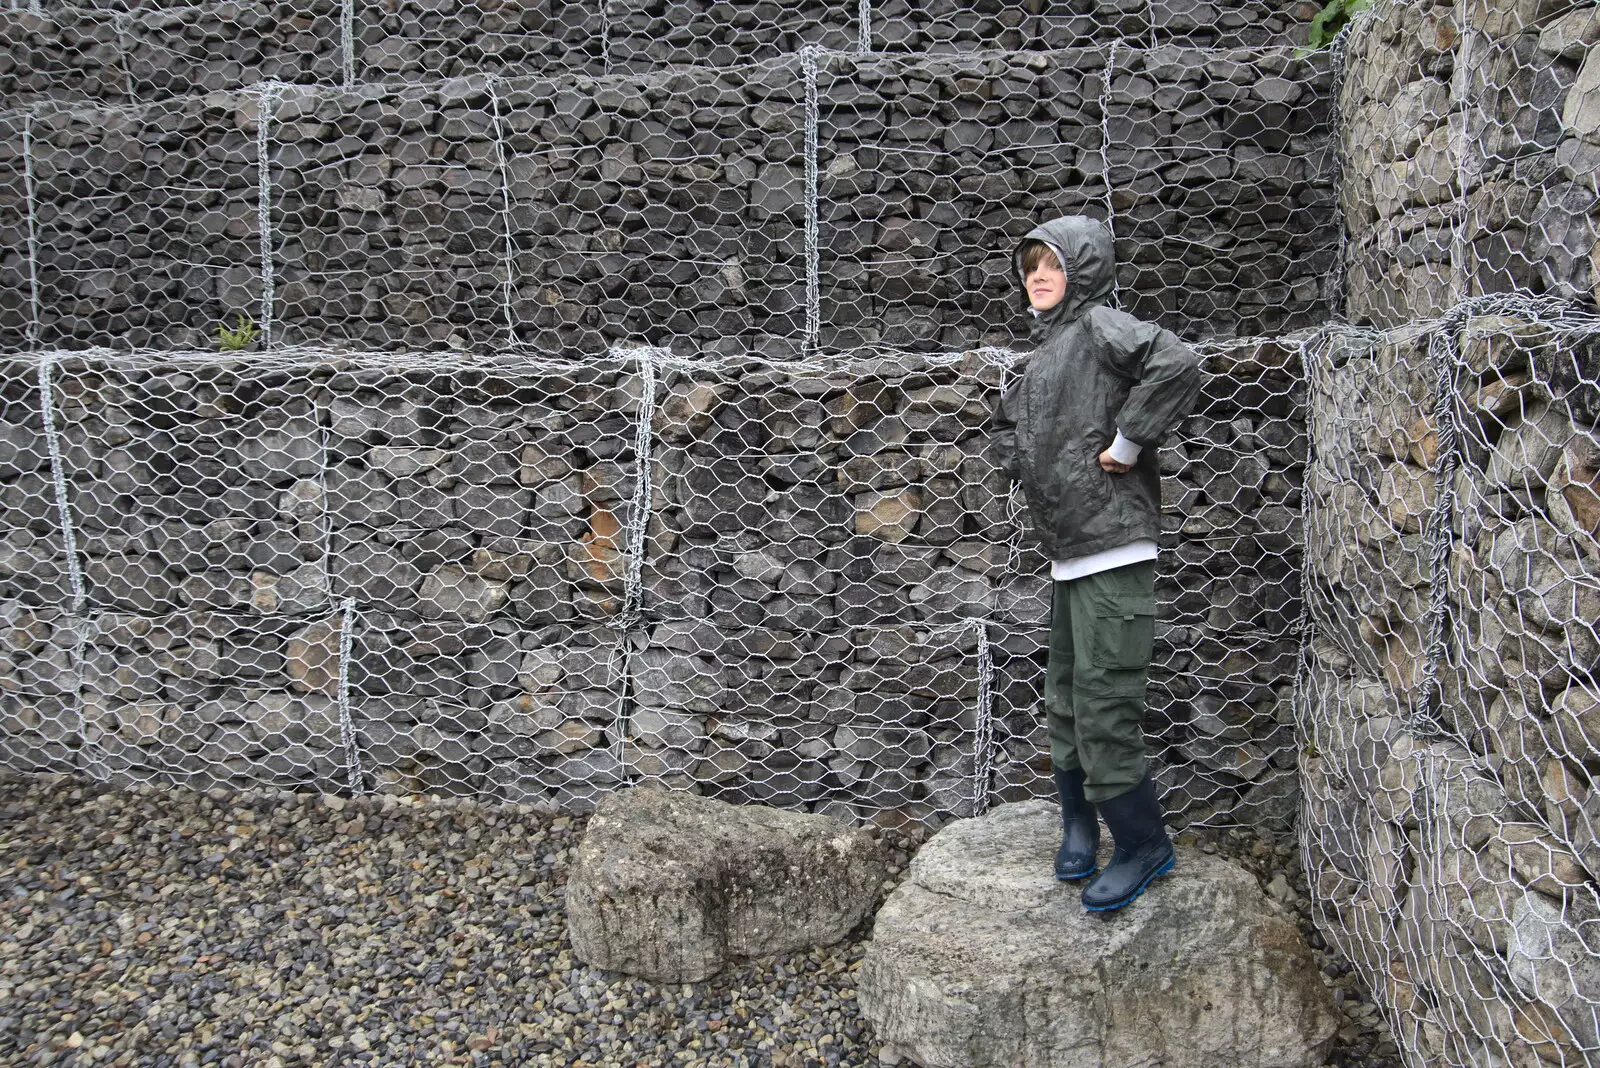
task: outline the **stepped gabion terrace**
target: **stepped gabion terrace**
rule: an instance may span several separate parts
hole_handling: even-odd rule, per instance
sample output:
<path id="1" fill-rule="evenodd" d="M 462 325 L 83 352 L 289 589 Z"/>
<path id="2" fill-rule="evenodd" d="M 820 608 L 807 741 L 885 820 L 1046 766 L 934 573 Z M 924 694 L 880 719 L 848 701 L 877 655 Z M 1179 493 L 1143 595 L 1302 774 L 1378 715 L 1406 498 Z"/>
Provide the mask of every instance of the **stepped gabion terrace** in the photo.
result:
<path id="1" fill-rule="evenodd" d="M 1108 220 L 1118 240 L 1117 304 L 1189 338 L 1205 358 L 1204 396 L 1162 457 L 1165 510 L 1150 737 L 1175 825 L 1295 834 L 1320 932 L 1356 966 L 1409 1065 L 1581 1065 L 1600 1057 L 1600 792 L 1600 251 L 1600 12 L 1530 0 L 1379 3 L 1324 49 L 1307 47 L 1315 5 L 1148 0 L 1124 3 L 718 2 L 60 5 L 39 0 L 0 12 L 0 761 L 119 785 L 463 798 L 582 815 L 603 793 L 637 782 L 920 830 L 1050 790 L 1040 699 L 1047 583 L 1018 499 L 987 455 L 988 413 L 1027 355 L 1010 249 L 1037 219 L 1077 211 Z"/>

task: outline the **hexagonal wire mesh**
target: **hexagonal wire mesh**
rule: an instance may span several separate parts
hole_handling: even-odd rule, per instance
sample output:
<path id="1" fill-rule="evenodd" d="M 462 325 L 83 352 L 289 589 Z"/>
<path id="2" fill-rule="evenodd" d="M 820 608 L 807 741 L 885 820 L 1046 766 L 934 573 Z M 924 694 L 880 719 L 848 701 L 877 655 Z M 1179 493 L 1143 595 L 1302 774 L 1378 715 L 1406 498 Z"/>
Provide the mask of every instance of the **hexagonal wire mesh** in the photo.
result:
<path id="1" fill-rule="evenodd" d="M 244 358 L 53 353 L 12 364 L 9 600 L 15 687 L 4 730 L 13 758 L 130 780 L 477 793 L 561 808 L 581 807 L 622 781 L 654 780 L 734 798 L 920 821 L 980 811 L 994 798 L 1040 793 L 1039 677 L 1046 606 L 1045 562 L 1024 543 L 1020 503 L 987 457 L 985 424 L 1015 355 L 998 349 L 947 357 L 685 358 L 646 348 L 588 361 L 281 352 Z M 1153 706 L 1165 778 L 1182 813 L 1271 822 L 1292 816 L 1292 693 L 1297 662 L 1300 564 L 1294 524 L 1304 444 L 1298 344 L 1210 344 L 1204 404 L 1163 457 L 1173 487 Z"/>
<path id="2" fill-rule="evenodd" d="M 1597 426 L 1600 327 L 1587 310 L 1596 293 L 1598 61 L 1592 48 L 1600 23 L 1594 6 L 1387 4 L 1356 26 L 1343 48 L 1340 110 L 1347 314 L 1381 332 L 1331 334 L 1310 363 L 1311 460 L 1307 472 L 1306 581 L 1311 637 L 1304 723 L 1305 850 L 1323 926 L 1366 974 L 1409 1057 L 1422 1064 L 1589 1064 L 1600 1052 L 1600 975 L 1595 972 L 1595 777 L 1600 727 L 1586 711 L 1596 701 L 1600 572 L 1593 539 L 1600 522 L 1600 430 Z"/>
<path id="3" fill-rule="evenodd" d="M 1306 855 L 1324 927 L 1368 975 L 1405 1048 L 1430 1063 L 1585 1063 L 1596 1047 L 1595 886 L 1600 817 L 1594 806 L 1600 699 L 1600 372 L 1600 324 L 1591 317 L 1537 318 L 1461 312 L 1441 322 L 1368 334 L 1332 333 L 1311 360 L 1311 460 L 1307 475 L 1307 595 L 1313 635 L 1305 709 Z"/>
<path id="4" fill-rule="evenodd" d="M 1141 47 L 1231 48 L 1304 43 L 1306 10 L 1271 0 L 1248 0 L 1225 8 L 1182 0 L 1122 0 L 1115 4 L 932 0 L 821 0 L 783 5 L 771 0 L 609 0 L 601 5 L 560 1 L 512 4 L 483 0 L 414 0 L 378 5 L 333 1 L 68 5 L 41 0 L 9 0 L 5 12 L 0 90 L 11 100 L 149 101 L 196 92 L 225 91 L 260 82 L 332 85 L 427 83 L 469 75 L 593 75 L 647 73 L 673 67 L 724 68 L 792 56 L 809 46 L 834 52 L 920 55 L 1063 49 L 1115 43 Z"/>
<path id="5" fill-rule="evenodd" d="M 1040 791 L 1043 567 L 981 445 L 988 406 L 1019 358 L 1009 247 L 1036 218 L 1076 210 L 1110 220 L 1118 238 L 1120 304 L 1200 341 L 1208 372 L 1202 407 L 1166 450 L 1161 618 L 1150 727 L 1168 803 L 1184 819 L 1283 825 L 1305 785 L 1302 836 L 1325 928 L 1362 968 L 1417 1063 L 1583 1063 L 1598 1050 L 1593 969 L 1596 579 L 1595 328 L 1567 303 L 1593 291 L 1600 80 L 1594 7 L 1388 5 L 1360 22 L 1331 56 L 1301 54 L 1304 13 L 1265 4 L 672 3 L 345 3 L 69 7 L 31 3 L 0 14 L 0 348 L 15 353 L 0 384 L 6 759 L 126 780 L 464 792 L 579 808 L 619 782 L 645 780 L 850 816 L 927 821 Z M 1253 338 L 1314 325 L 1343 308 L 1360 328 Z"/>
<path id="6" fill-rule="evenodd" d="M 27 254 L 10 258 L 1 330 L 10 349 L 45 352 L 35 389 L 56 452 L 39 506 L 63 521 L 58 562 L 72 580 L 78 731 L 100 774 L 193 774 L 254 759 L 270 781 L 451 788 L 582 804 L 584 790 L 645 774 L 716 789 L 926 820 L 1039 788 L 1020 764 L 991 783 L 990 761 L 1037 744 L 1039 586 L 1007 569 L 1037 569 L 980 446 L 995 375 L 1015 358 L 998 350 L 947 381 L 846 355 L 919 351 L 948 379 L 951 349 L 1016 340 L 1009 242 L 1039 214 L 1078 209 L 1111 219 L 1120 240 L 1123 303 L 1195 337 L 1282 328 L 1320 319 L 1335 243 L 1329 62 L 1295 53 L 1290 19 L 1250 7 L 1203 25 L 1205 13 L 1138 4 L 1117 12 L 958 11 L 911 5 L 687 10 L 610 5 L 597 12 L 311 7 L 287 19 L 269 8 L 67 9 L 12 14 L 5 222 Z M 1214 345 L 1221 371 L 1166 467 L 1190 478 L 1173 496 L 1159 707 L 1170 783 L 1185 812 L 1284 823 L 1294 802 L 1283 766 L 1298 594 L 1293 522 L 1299 472 L 1297 342 Z M 610 346 L 652 332 L 672 344 L 694 397 L 737 394 L 746 428 L 714 448 L 662 439 L 641 498 L 606 496 L 629 479 L 613 436 L 648 450 L 654 425 L 602 403 L 565 417 L 597 439 L 552 446 L 548 495 L 511 453 L 524 428 L 481 440 L 456 423 L 411 435 L 400 415 L 360 438 L 377 452 L 340 452 L 350 405 L 451 412 L 457 376 L 491 364 L 507 396 L 555 357 L 626 372 Z M 442 347 L 481 355 L 435 357 L 435 384 L 394 377 L 394 397 L 311 385 L 328 344 L 403 354 Z M 122 613 L 153 619 L 199 613 L 221 628 L 157 671 L 130 664 L 157 646 L 112 636 Z M 770 709 L 809 719 L 757 737 L 706 720 L 770 691 Z M 71 357 L 97 342 L 154 354 L 206 346 L 248 350 L 258 382 L 228 359 Z M 873 423 L 783 429 L 860 393 Z M 743 398 L 744 353 L 774 377 L 770 398 Z M 193 426 L 166 409 L 216 374 Z M 647 512 L 663 529 L 648 546 L 619 525 Z M 580 672 L 565 649 L 608 649 Z M 490 606 L 439 608 L 466 588 Z M 869 629 L 904 622 L 922 628 L 879 640 Z M 520 73 L 535 54 L 554 60 L 543 76 Z M 859 664 L 840 644 L 862 627 Z M 569 621 L 617 616 L 598 633 Z M 565 666 L 520 663 L 539 649 Z"/>
<path id="7" fill-rule="evenodd" d="M 1386 327 L 1441 316 L 1460 302 L 1485 295 L 1518 293 L 1591 301 L 1600 275 L 1593 250 L 1597 233 L 1595 175 L 1600 156 L 1600 74 L 1591 58 L 1598 23 L 1593 4 L 1564 7 L 1497 3 L 1409 4 L 1386 0 L 1348 36 L 1340 91 L 1342 196 L 1347 232 L 1348 313 L 1352 321 Z"/>
<path id="8" fill-rule="evenodd" d="M 709 347 L 779 356 L 868 345 L 936 351 L 1019 340 L 1009 246 L 1041 213 L 1079 210 L 1111 220 L 1119 239 L 1121 300 L 1128 309 L 1193 337 L 1267 333 L 1322 320 L 1336 248 L 1328 62 L 1282 45 L 1259 49 L 1101 49 L 963 56 L 801 54 L 754 65 L 605 76 L 466 77 L 420 85 L 336 87 L 274 83 L 113 107 L 39 101 L 10 116 L 6 207 L 33 250 L 9 287 L 0 340 L 7 346 L 205 347 L 214 324 L 248 314 L 261 328 L 263 345 L 344 343 L 395 350 L 516 344 L 579 358 L 651 333 L 687 352 Z"/>

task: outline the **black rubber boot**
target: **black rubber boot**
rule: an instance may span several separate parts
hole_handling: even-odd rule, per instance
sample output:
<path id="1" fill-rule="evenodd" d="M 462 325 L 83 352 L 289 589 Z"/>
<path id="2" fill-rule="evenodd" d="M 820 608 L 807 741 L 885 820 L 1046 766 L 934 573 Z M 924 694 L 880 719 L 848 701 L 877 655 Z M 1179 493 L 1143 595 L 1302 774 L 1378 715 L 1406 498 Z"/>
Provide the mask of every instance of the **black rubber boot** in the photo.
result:
<path id="1" fill-rule="evenodd" d="M 1099 840 L 1099 825 L 1094 806 L 1085 799 L 1083 789 L 1086 774 L 1080 769 L 1066 770 L 1056 767 L 1053 772 L 1062 810 L 1063 838 L 1054 863 L 1055 877 L 1062 880 L 1076 880 L 1092 875 L 1097 869 L 1096 852 Z"/>
<path id="2" fill-rule="evenodd" d="M 1083 906 L 1090 911 L 1107 911 L 1121 908 L 1136 899 L 1153 879 L 1172 870 L 1175 864 L 1175 852 L 1165 830 L 1153 779 L 1147 773 L 1140 783 L 1130 791 L 1099 804 L 1098 808 L 1112 834 L 1115 844 L 1112 860 L 1101 874 L 1084 888 L 1081 897 Z"/>

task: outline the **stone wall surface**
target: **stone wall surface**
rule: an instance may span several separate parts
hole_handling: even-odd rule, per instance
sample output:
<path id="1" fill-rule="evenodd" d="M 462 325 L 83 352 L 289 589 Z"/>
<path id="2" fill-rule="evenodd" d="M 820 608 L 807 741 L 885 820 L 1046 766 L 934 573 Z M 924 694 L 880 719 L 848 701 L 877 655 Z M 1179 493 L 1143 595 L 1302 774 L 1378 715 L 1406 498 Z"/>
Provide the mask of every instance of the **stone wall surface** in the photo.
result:
<path id="1" fill-rule="evenodd" d="M 1303 828 L 1323 928 L 1369 976 L 1403 1044 L 1427 1064 L 1582 1063 L 1597 1042 L 1596 875 L 1600 873 L 1600 631 L 1600 328 L 1592 319 L 1538 320 L 1482 315 L 1373 337 L 1348 336 L 1311 355 L 1312 462 L 1307 476 L 1307 596 L 1313 627 L 1301 775 L 1307 803 Z"/>
<path id="2" fill-rule="evenodd" d="M 911 356 L 792 365 L 749 360 L 545 365 L 420 356 L 413 367 L 328 356 L 263 366 L 199 356 L 187 364 L 62 357 L 47 373 L 53 434 L 44 434 L 38 363 L 9 364 L 0 476 L 7 521 L 0 589 L 8 623 L 4 744 L 13 759 L 73 765 L 115 778 L 445 791 L 580 808 L 624 780 L 652 780 L 738 800 L 928 820 L 1041 789 L 1040 681 L 1047 602 L 1044 560 L 1023 545 L 1021 505 L 988 460 L 985 428 L 1005 366 L 974 355 L 952 363 Z M 1282 826 L 1293 813 L 1291 704 L 1300 610 L 1297 514 L 1305 445 L 1298 343 L 1215 347 L 1202 406 L 1163 457 L 1169 493 L 1151 729 L 1177 809 Z"/>
<path id="3" fill-rule="evenodd" d="M 863 346 L 934 350 L 1017 340 L 1013 244 L 1040 218 L 1073 211 L 1111 218 L 1118 238 L 1122 306 L 1191 337 L 1270 334 L 1324 318 L 1337 249 L 1328 60 L 1283 49 L 1206 51 L 1167 45 L 969 55 L 826 55 L 735 67 L 606 77 L 462 77 L 422 86 L 287 86 L 196 94 L 115 110 L 50 101 L 0 119 L 0 232 L 13 239 L 0 263 L 0 347 L 196 348 L 216 344 L 215 329 L 246 314 L 263 329 L 255 347 L 302 343 L 410 350 L 516 344 L 574 357 L 629 340 L 781 356 Z"/>
<path id="4" fill-rule="evenodd" d="M 1348 45 L 1340 97 L 1343 177 L 1341 195 L 1349 238 L 1346 248 L 1347 313 L 1353 322 L 1389 326 L 1438 315 L 1460 301 L 1487 294 L 1517 293 L 1594 301 L 1600 283 L 1596 247 L 1600 200 L 1594 177 L 1600 166 L 1600 20 L 1593 5 L 1559 5 L 1521 0 L 1515 3 L 1472 3 L 1462 6 L 1386 2 L 1358 26 Z"/>
<path id="5" fill-rule="evenodd" d="M 1134 46 L 1252 47 L 1302 44 L 1308 4 L 1270 0 L 1217 4 L 1201 0 L 1121 0 L 1109 4 L 934 0 L 875 0 L 864 7 L 855 0 L 819 0 L 781 4 L 771 0 L 676 0 L 672 4 L 634 0 L 597 4 L 521 0 L 511 3 L 465 0 L 416 0 L 380 5 L 346 5 L 330 0 L 302 0 L 293 4 L 233 0 L 217 3 L 67 5 L 50 3 L 0 11 L 0 99 L 12 104 L 68 100 L 131 103 L 193 93 L 241 89 L 264 80 L 327 86 L 379 82 L 425 82 L 461 76 L 592 75 L 641 73 L 674 66 L 727 67 L 791 56 L 806 46 L 849 52 L 945 53 L 1061 49 L 1119 42 Z"/>
<path id="6" fill-rule="evenodd" d="M 1420 1064 L 1588 1064 L 1600 1044 L 1595 918 L 1600 915 L 1600 792 L 1600 697 L 1600 328 L 1594 321 L 1597 198 L 1593 95 L 1600 8 L 1518 2 L 1384 5 L 1358 25 L 1346 48 L 1340 101 L 1347 316 L 1384 333 L 1336 333 L 1308 359 L 1311 452 L 1306 495 L 1307 602 L 1312 629 L 1305 686 L 1302 830 L 1321 926 L 1368 978 L 1401 1044 Z"/>
<path id="7" fill-rule="evenodd" d="M 117 780 L 470 794 L 580 810 L 623 783 L 646 782 L 857 819 L 932 823 L 1049 790 L 1039 696 L 1048 590 L 1022 507 L 987 459 L 985 426 L 1020 332 L 1009 251 L 1036 219 L 1072 210 L 1110 219 L 1118 240 L 1120 305 L 1205 342 L 1202 405 L 1162 455 L 1164 512 L 1150 731 L 1172 820 L 1299 826 L 1324 931 L 1361 968 L 1408 1054 L 1429 1065 L 1579 1064 L 1600 1050 L 1600 632 L 1600 330 L 1594 323 L 1600 76 L 1598 9 L 1533 0 L 1384 4 L 1359 22 L 1335 58 L 1294 48 L 1314 5 L 833 3 L 398 4 L 382 9 L 310 1 L 293 9 L 246 3 L 0 14 L 0 351 L 0 489 L 0 747 L 9 762 Z M 217 325 L 252 321 L 244 353 L 215 354 Z M 1221 342 L 1313 326 L 1341 306 L 1355 326 Z"/>

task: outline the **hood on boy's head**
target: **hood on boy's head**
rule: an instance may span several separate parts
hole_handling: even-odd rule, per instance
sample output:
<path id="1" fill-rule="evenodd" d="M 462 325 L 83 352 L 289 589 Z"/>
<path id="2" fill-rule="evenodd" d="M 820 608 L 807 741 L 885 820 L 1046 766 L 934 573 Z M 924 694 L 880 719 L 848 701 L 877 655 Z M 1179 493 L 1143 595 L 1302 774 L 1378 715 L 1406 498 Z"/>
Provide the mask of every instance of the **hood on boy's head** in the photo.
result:
<path id="1" fill-rule="evenodd" d="M 1034 240 L 1047 244 L 1060 255 L 1068 284 L 1066 295 L 1060 304 L 1043 314 L 1052 320 L 1076 318 L 1093 305 L 1105 303 L 1113 292 L 1115 277 L 1115 249 L 1112 234 L 1104 223 L 1087 216 L 1074 215 L 1060 217 L 1038 225 L 1026 235 L 1023 241 Z M 1013 258 L 1017 271 L 1021 275 L 1021 242 Z"/>

